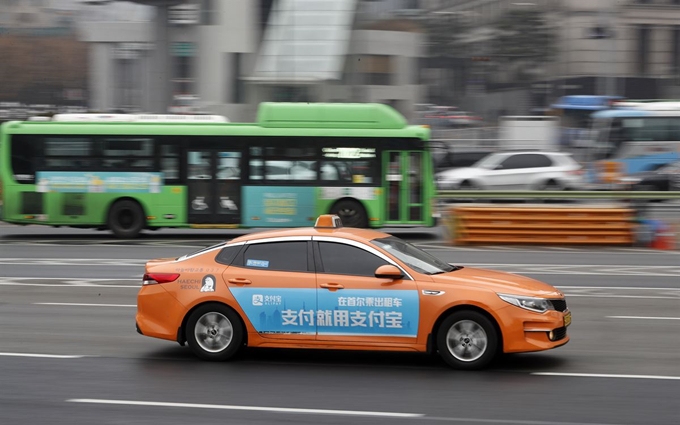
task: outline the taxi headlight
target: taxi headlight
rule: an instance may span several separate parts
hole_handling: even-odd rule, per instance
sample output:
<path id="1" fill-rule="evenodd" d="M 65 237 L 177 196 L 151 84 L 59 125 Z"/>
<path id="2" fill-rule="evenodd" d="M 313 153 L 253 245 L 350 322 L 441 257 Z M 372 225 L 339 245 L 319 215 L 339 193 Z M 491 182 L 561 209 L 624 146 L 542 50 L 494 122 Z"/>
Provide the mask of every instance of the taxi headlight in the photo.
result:
<path id="1" fill-rule="evenodd" d="M 497 294 L 501 299 L 511 304 L 521 308 L 535 312 L 543 313 L 549 310 L 555 310 L 552 304 L 549 300 L 542 298 L 530 297 L 513 295 L 503 294 Z"/>

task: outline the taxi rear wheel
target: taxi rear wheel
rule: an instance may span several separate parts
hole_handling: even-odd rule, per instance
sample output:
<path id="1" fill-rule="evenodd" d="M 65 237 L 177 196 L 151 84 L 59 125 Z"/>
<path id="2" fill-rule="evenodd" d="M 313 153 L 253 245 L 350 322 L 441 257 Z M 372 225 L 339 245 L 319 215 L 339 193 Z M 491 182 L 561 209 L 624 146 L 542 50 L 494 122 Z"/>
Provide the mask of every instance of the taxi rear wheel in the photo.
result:
<path id="1" fill-rule="evenodd" d="M 201 306 L 195 310 L 187 320 L 185 333 L 189 347 L 201 359 L 213 361 L 225 361 L 237 354 L 243 343 L 243 326 L 240 318 L 234 311 L 223 305 L 212 303 Z"/>
<path id="2" fill-rule="evenodd" d="M 449 365 L 457 369 L 472 370 L 483 368 L 491 362 L 497 353 L 498 345 L 498 333 L 492 322 L 484 315 L 475 311 L 459 311 L 452 314 L 443 321 L 437 333 L 437 344 L 440 355 Z"/>

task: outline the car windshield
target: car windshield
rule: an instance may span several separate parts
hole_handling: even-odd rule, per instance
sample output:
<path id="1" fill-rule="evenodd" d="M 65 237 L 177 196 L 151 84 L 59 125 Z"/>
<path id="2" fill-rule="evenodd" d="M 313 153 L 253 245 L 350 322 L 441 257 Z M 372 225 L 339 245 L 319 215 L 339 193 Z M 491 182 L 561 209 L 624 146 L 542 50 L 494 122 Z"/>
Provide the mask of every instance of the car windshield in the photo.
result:
<path id="1" fill-rule="evenodd" d="M 460 269 L 460 267 L 450 265 L 444 262 L 424 251 L 396 237 L 390 237 L 371 240 L 371 243 L 383 249 L 404 263 L 417 272 L 430 275 L 448 272 Z"/>
<path id="2" fill-rule="evenodd" d="M 491 154 L 484 157 L 470 167 L 477 168 L 492 168 L 496 165 L 499 160 L 498 156 L 494 154 Z"/>

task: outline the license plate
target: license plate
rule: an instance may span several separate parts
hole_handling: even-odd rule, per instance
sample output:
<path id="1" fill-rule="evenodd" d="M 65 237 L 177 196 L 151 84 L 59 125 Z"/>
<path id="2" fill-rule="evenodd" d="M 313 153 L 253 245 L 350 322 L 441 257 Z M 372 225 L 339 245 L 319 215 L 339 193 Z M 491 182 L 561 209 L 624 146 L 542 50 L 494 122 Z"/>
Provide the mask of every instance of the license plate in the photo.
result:
<path id="1" fill-rule="evenodd" d="M 568 327 L 571 324 L 572 318 L 571 312 L 567 312 L 564 316 L 564 327 Z"/>

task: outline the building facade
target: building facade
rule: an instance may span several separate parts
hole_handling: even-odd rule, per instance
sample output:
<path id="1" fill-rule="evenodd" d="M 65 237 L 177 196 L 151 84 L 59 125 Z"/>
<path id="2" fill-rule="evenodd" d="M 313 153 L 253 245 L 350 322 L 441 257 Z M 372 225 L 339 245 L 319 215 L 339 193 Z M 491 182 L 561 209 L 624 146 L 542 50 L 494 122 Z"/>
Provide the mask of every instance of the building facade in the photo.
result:
<path id="1" fill-rule="evenodd" d="M 257 106 L 262 101 L 363 102 L 373 101 L 391 104 L 407 116 L 412 112 L 412 104 L 421 102 L 422 90 L 418 78 L 418 63 L 423 54 L 424 35 L 410 22 L 402 20 L 372 26 L 374 21 L 362 19 L 363 2 L 358 0 L 274 0 L 250 1 L 236 0 L 189 1 L 168 9 L 165 26 L 152 25 L 148 22 L 130 22 L 91 20 L 82 23 L 82 38 L 90 44 L 90 108 L 99 111 L 125 110 L 129 111 L 166 112 L 161 93 L 170 92 L 170 105 L 179 105 L 194 98 L 202 111 L 228 116 L 231 121 L 248 121 L 254 119 Z M 154 67 L 163 44 L 169 47 L 169 87 L 164 88 L 155 83 L 164 78 Z M 157 42 L 164 37 L 165 43 Z"/>
<path id="2" fill-rule="evenodd" d="M 500 107 L 505 113 L 522 114 L 544 108 L 561 95 L 581 94 L 619 95 L 631 98 L 663 98 L 676 96 L 680 70 L 680 1 L 675 0 L 453 0 L 420 0 L 419 6 L 424 16 L 463 20 L 469 24 L 458 45 L 461 52 L 480 52 L 491 55 L 488 60 L 493 62 L 495 58 L 484 49 L 498 35 L 497 24 L 504 15 L 514 10 L 539 10 L 556 35 L 554 56 L 551 61 L 537 65 L 529 87 L 518 87 L 503 70 L 484 75 L 485 79 L 483 94 L 472 97 L 463 90 L 457 90 L 455 100 L 476 107 L 479 112 L 494 115 L 493 109 Z M 470 62 L 473 55 L 465 53 L 460 59 Z"/>

